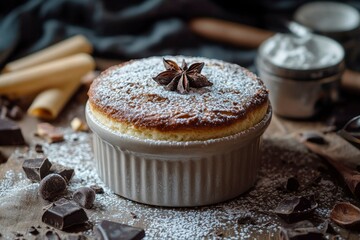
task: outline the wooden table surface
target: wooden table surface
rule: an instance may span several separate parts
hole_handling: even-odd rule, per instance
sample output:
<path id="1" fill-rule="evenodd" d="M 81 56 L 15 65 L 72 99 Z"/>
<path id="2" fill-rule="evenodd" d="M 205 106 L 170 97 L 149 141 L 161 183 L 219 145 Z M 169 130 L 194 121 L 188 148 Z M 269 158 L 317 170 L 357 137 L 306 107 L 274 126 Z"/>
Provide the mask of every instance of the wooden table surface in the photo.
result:
<path id="1" fill-rule="evenodd" d="M 87 210 L 90 220 L 84 229 L 73 229 L 69 232 L 55 230 L 61 237 L 65 237 L 73 232 L 80 230 L 89 238 L 94 238 L 93 228 L 102 219 L 108 219 L 144 228 L 148 239 L 196 239 L 200 238 L 227 239 L 253 238 L 262 239 L 278 239 L 278 229 L 289 225 L 270 212 L 283 197 L 308 193 L 317 193 L 320 208 L 310 220 L 316 224 L 326 221 L 330 210 L 336 201 L 350 201 L 355 204 L 360 205 L 339 181 L 326 163 L 297 143 L 293 136 L 294 132 L 312 129 L 322 130 L 328 128 L 319 122 L 287 120 L 274 115 L 270 125 L 264 135 L 262 150 L 262 165 L 257 183 L 253 189 L 239 197 L 228 202 L 215 205 L 197 208 L 161 208 L 134 203 L 115 195 L 105 187 L 105 194 L 97 196 L 94 209 Z M 37 156 L 33 149 L 36 142 L 44 145 L 44 154 L 53 160 L 74 167 L 81 172 L 76 174 L 74 180 L 69 184 L 70 192 L 78 187 L 95 183 L 102 185 L 93 168 L 91 148 L 91 133 L 73 133 L 69 126 L 69 121 L 75 117 L 84 118 L 84 105 L 87 99 L 86 88 L 82 88 L 73 98 L 56 121 L 51 123 L 65 130 L 66 139 L 65 143 L 46 144 L 41 139 L 34 137 L 35 127 L 39 120 L 27 116 L 19 122 L 29 147 L 0 147 L 0 151 L 10 156 L 8 161 L 0 165 L 0 232 L 3 239 L 35 239 L 27 230 L 32 226 L 39 227 L 40 235 L 49 229 L 41 221 L 43 209 L 48 203 L 39 197 L 37 191 L 38 185 L 27 180 L 21 168 L 21 164 L 25 158 Z M 306 185 L 306 181 L 320 174 L 324 182 L 310 187 L 303 192 L 285 193 L 278 190 L 277 186 L 285 179 L 290 176 L 298 176 L 301 185 Z M 339 227 L 332 223 L 341 238 L 359 239 L 360 235 L 356 233 L 351 233 Z M 250 214 L 252 221 L 244 223 L 237 220 L 245 214 Z M 79 162 L 68 158 L 72 158 L 78 155 L 84 158 L 84 166 L 78 166 Z M 335 189 L 336 194 L 325 193 L 330 189 Z M 79 138 L 73 142 L 71 138 Z"/>

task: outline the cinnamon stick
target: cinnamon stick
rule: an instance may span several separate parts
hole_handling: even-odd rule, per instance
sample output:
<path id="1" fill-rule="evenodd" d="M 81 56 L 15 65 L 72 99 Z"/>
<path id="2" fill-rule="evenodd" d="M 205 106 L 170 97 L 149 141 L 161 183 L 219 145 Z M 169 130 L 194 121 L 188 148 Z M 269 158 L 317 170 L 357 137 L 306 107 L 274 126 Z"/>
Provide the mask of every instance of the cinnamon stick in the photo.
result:
<path id="1" fill-rule="evenodd" d="M 302 139 L 302 143 L 310 150 L 320 156 L 324 158 L 340 175 L 347 186 L 354 196 L 360 199 L 360 173 L 354 169 L 359 164 L 360 156 L 360 151 L 335 133 L 329 133 L 324 136 L 326 144 L 318 144 Z"/>

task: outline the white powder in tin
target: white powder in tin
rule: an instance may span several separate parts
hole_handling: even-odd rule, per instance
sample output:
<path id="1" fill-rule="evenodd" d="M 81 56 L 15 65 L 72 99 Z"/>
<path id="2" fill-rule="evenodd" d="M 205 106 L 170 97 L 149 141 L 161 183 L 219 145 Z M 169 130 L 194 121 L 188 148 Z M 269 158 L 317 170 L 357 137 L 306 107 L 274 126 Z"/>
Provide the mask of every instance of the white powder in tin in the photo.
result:
<path id="1" fill-rule="evenodd" d="M 267 41 L 263 48 L 263 52 L 267 59 L 271 61 L 275 65 L 292 69 L 311 69 L 327 67 L 339 63 L 343 55 L 341 47 L 331 41 L 330 43 L 326 38 L 310 34 L 308 36 L 298 37 L 288 34 L 277 34 Z"/>

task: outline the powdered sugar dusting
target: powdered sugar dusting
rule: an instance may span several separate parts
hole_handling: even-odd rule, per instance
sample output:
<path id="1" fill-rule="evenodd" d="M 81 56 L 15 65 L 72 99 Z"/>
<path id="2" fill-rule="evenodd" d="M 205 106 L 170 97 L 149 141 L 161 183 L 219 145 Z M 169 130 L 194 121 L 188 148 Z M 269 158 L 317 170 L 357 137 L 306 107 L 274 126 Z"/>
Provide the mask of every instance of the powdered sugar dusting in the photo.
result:
<path id="1" fill-rule="evenodd" d="M 261 167 L 258 180 L 255 187 L 248 192 L 233 200 L 211 206 L 192 208 L 164 208 L 135 203 L 113 194 L 110 189 L 105 186 L 99 177 L 94 166 L 91 139 L 91 133 L 75 133 L 69 128 L 65 128 L 65 142 L 52 144 L 42 143 L 45 154 L 50 161 L 59 163 L 75 168 L 76 174 L 69 185 L 70 192 L 81 186 L 89 186 L 95 184 L 102 186 L 105 190 L 105 194 L 97 194 L 93 210 L 87 210 L 90 221 L 96 225 L 100 220 L 105 219 L 116 221 L 144 228 L 146 233 L 145 239 L 201 239 L 205 238 L 218 239 L 251 239 L 255 237 L 261 239 L 275 237 L 280 226 L 285 226 L 284 222 L 271 212 L 283 198 L 295 195 L 313 193 L 317 194 L 318 207 L 315 212 L 314 222 L 318 223 L 320 219 L 326 219 L 335 201 L 353 201 L 331 176 L 327 173 L 322 173 L 319 168 L 327 168 L 317 157 L 309 153 L 293 139 L 286 138 L 274 139 L 265 139 L 262 146 Z M 4 178 L 0 180 L 0 210 L 6 208 L 16 196 L 21 195 L 26 199 L 26 194 L 36 194 L 38 185 L 27 180 L 22 170 L 7 170 Z M 287 177 L 296 175 L 303 190 L 293 193 L 283 192 L 277 189 Z M 23 158 L 40 156 L 30 148 L 30 152 L 16 152 L 10 161 L 20 165 Z M 312 184 L 312 179 L 320 174 L 323 178 L 318 182 Z M 93 230 L 87 230 L 86 235 L 94 236 Z M 5 233 L 5 239 L 11 239 L 13 235 Z M 26 232 L 26 229 L 19 229 L 19 232 Z M 18 209 L 13 209 L 14 215 Z M 252 219 L 246 222 L 242 219 Z M 33 220 L 41 222 L 39 218 Z"/>
<path id="2" fill-rule="evenodd" d="M 139 126 L 155 127 L 160 125 L 163 129 L 189 125 L 189 123 L 197 125 L 210 126 L 231 122 L 242 117 L 251 105 L 259 105 L 267 100 L 267 91 L 262 82 L 253 74 L 237 65 L 211 59 L 179 56 L 167 56 L 163 58 L 174 60 L 179 64 L 184 59 L 189 65 L 195 62 L 205 62 L 202 72 L 214 86 L 197 89 L 191 89 L 189 94 L 180 94 L 176 92 L 166 90 L 151 78 L 164 71 L 161 57 L 154 57 L 133 61 L 120 67 L 113 67 L 103 73 L 95 81 L 90 90 L 90 101 L 99 107 L 115 119 L 125 120 Z"/>

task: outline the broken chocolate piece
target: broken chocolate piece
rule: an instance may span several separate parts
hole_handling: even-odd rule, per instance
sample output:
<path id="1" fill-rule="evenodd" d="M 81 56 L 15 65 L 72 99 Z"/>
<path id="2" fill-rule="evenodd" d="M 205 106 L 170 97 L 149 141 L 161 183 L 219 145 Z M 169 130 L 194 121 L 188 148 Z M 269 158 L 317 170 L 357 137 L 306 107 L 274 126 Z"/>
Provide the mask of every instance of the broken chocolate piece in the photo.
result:
<path id="1" fill-rule="evenodd" d="M 49 174 L 49 171 L 52 165 L 47 158 L 37 158 L 33 159 L 26 159 L 23 163 L 22 167 L 28 179 L 32 180 L 33 181 L 40 181 Z"/>
<path id="2" fill-rule="evenodd" d="M 81 187 L 74 192 L 73 196 L 73 200 L 77 203 L 82 207 L 89 209 L 92 207 L 95 199 L 95 194 L 96 194 L 94 190 L 88 187 Z"/>
<path id="3" fill-rule="evenodd" d="M 117 239 L 130 240 L 139 240 L 145 237 L 145 233 L 143 229 L 119 223 L 106 220 L 102 220 L 100 224 L 96 226 L 97 233 L 102 240 L 113 240 Z"/>
<path id="4" fill-rule="evenodd" d="M 38 235 L 39 233 L 39 231 L 33 226 L 32 226 L 28 229 L 28 233 L 30 233 L 32 235 Z"/>
<path id="5" fill-rule="evenodd" d="M 97 185 L 91 185 L 90 188 L 92 188 L 95 192 L 97 194 L 103 194 L 104 193 L 104 189 L 101 187 Z"/>
<path id="6" fill-rule="evenodd" d="M 36 152 L 39 153 L 43 153 L 43 149 L 41 144 L 36 144 L 35 147 L 34 146 Z"/>
<path id="7" fill-rule="evenodd" d="M 47 140 L 47 142 L 51 143 L 60 142 L 64 140 L 64 136 L 62 132 L 52 125 L 48 123 L 42 122 L 44 123 L 39 123 L 37 126 L 37 135 Z"/>
<path id="8" fill-rule="evenodd" d="M 51 166 L 50 171 L 51 173 L 55 173 L 61 175 L 68 183 L 71 180 L 74 175 L 74 169 L 67 167 L 57 163 L 55 163 Z"/>
<path id="9" fill-rule="evenodd" d="M 60 195 L 66 190 L 67 184 L 66 180 L 61 176 L 58 174 L 50 174 L 41 180 L 39 187 L 39 194 L 43 199 L 48 200 L 52 200 L 56 197 Z"/>
<path id="10" fill-rule="evenodd" d="M 315 200 L 315 199 L 313 195 L 309 196 L 305 196 L 297 197 L 299 196 L 291 197 L 290 197 L 281 201 L 275 209 L 274 212 L 275 213 L 284 219 L 288 221 L 292 221 L 302 219 L 302 218 L 307 216 L 313 212 L 318 205 Z"/>
<path id="11" fill-rule="evenodd" d="M 59 205 L 55 205 L 44 212 L 43 216 L 42 217 L 42 221 L 47 224 L 58 229 L 62 230 L 74 225 L 82 224 L 89 220 L 83 208 L 79 207 L 76 203 L 69 201 L 67 202 Z"/>
<path id="12" fill-rule="evenodd" d="M 298 181 L 295 177 L 291 177 L 289 178 L 288 178 L 285 184 L 285 189 L 290 192 L 292 192 L 298 190 L 298 189 L 300 185 Z"/>
<path id="13" fill-rule="evenodd" d="M 58 234 L 54 231 L 50 231 L 52 230 L 48 231 L 45 233 L 45 238 L 43 239 L 50 240 L 61 240 L 61 239 Z"/>
<path id="14" fill-rule="evenodd" d="M 241 225 L 244 224 L 248 224 L 252 225 L 256 224 L 256 222 L 251 216 L 247 215 L 240 217 L 237 219 L 237 223 Z"/>
<path id="15" fill-rule="evenodd" d="M 301 133 L 301 140 L 306 141 L 313 143 L 322 145 L 327 143 L 325 139 L 320 132 L 311 131 L 308 131 Z"/>
<path id="16" fill-rule="evenodd" d="M 0 119 L 0 146 L 9 145 L 25 145 L 25 141 L 20 128 L 16 123 L 8 119 Z"/>
<path id="17" fill-rule="evenodd" d="M 137 219 L 138 217 L 134 212 L 130 212 L 131 215 L 133 219 Z"/>

